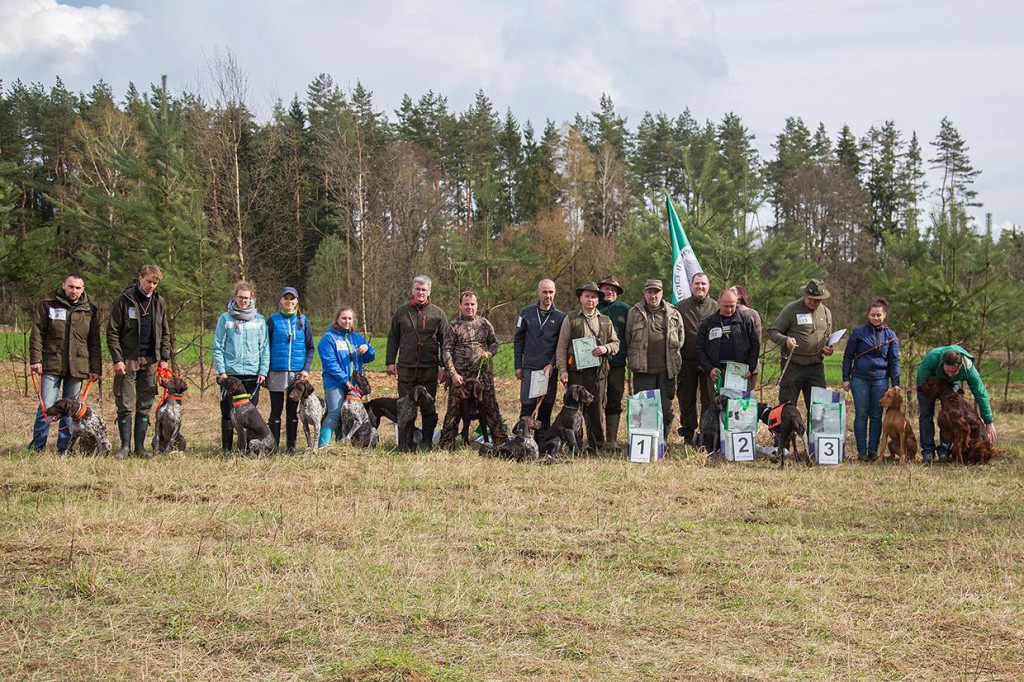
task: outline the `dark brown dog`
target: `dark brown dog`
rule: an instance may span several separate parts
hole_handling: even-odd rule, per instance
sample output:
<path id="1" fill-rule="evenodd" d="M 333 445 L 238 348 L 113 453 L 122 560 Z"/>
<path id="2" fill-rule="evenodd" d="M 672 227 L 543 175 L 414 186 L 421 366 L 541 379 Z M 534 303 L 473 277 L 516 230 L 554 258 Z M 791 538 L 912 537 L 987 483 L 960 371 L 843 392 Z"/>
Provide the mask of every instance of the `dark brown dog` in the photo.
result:
<path id="1" fill-rule="evenodd" d="M 241 451 L 245 454 L 256 456 L 273 453 L 276 449 L 274 438 L 264 419 L 248 399 L 235 400 L 230 413 L 233 427 L 238 439 Z M 247 393 L 245 387 L 237 377 L 227 376 L 222 378 L 218 378 L 217 382 L 228 395 L 235 396 L 241 396 Z"/>
<path id="2" fill-rule="evenodd" d="M 183 417 L 182 397 L 187 388 L 186 382 L 178 376 L 171 376 L 160 381 L 160 385 L 166 389 L 167 393 L 156 412 L 155 419 L 155 428 L 152 441 L 152 447 L 155 453 L 166 453 L 172 450 L 185 451 L 187 442 L 181 432 Z"/>
<path id="3" fill-rule="evenodd" d="M 905 401 L 902 391 L 896 387 L 891 387 L 882 397 L 879 401 L 879 405 L 884 409 L 881 436 L 877 456 L 880 460 L 887 448 L 892 457 L 900 460 L 904 463 L 915 460 L 918 448 L 917 440 L 912 427 L 906 416 L 904 405 Z"/>
<path id="4" fill-rule="evenodd" d="M 583 456 L 583 436 L 584 418 L 580 409 L 593 403 L 594 396 L 581 385 L 571 385 L 566 388 L 563 407 L 547 432 L 541 450 L 544 454 L 552 456 L 558 453 L 564 445 L 568 445 L 573 456 Z"/>
<path id="5" fill-rule="evenodd" d="M 705 410 L 701 418 L 700 428 L 694 435 L 692 442 L 693 447 L 705 449 L 709 453 L 716 455 L 721 455 L 721 433 L 720 429 L 721 417 L 727 406 L 727 397 L 722 395 L 716 395 L 712 400 L 707 410 Z"/>
<path id="6" fill-rule="evenodd" d="M 763 403 L 758 404 L 759 419 L 768 426 L 769 430 L 775 437 L 776 452 L 778 456 L 780 469 L 784 468 L 786 448 L 795 457 L 800 457 L 798 443 L 804 441 L 806 429 L 803 419 L 796 406 L 788 402 L 781 405 L 773 407 Z M 805 444 L 803 458 L 807 466 L 812 466 L 812 461 L 808 450 Z"/>
<path id="7" fill-rule="evenodd" d="M 67 417 L 73 419 L 72 436 L 67 449 L 68 454 L 78 445 L 80 451 L 84 454 L 109 454 L 112 449 L 111 444 L 107 436 L 106 424 L 100 415 L 84 404 L 77 401 L 65 399 L 59 399 L 43 413 L 52 421 Z"/>
<path id="8" fill-rule="evenodd" d="M 484 402 L 484 385 L 478 378 L 470 378 L 464 380 L 462 385 L 454 389 L 460 408 L 461 433 L 464 445 L 470 443 L 469 435 L 472 422 L 477 420 L 480 424 L 481 432 L 485 442 L 491 442 L 490 430 L 482 409 Z"/>
<path id="9" fill-rule="evenodd" d="M 941 402 L 941 409 L 936 420 L 941 434 L 949 438 L 952 445 L 951 452 L 960 464 L 985 464 L 997 454 L 986 435 L 985 426 L 975 408 L 961 395 L 955 391 L 952 384 L 938 377 L 932 376 L 917 388 L 925 400 Z"/>
<path id="10" fill-rule="evenodd" d="M 534 463 L 540 460 L 538 446 L 533 435 L 540 426 L 540 421 L 528 415 L 521 418 L 516 430 L 516 434 L 501 444 L 496 445 L 488 443 L 481 444 L 479 454 L 483 456 L 529 463 Z"/>

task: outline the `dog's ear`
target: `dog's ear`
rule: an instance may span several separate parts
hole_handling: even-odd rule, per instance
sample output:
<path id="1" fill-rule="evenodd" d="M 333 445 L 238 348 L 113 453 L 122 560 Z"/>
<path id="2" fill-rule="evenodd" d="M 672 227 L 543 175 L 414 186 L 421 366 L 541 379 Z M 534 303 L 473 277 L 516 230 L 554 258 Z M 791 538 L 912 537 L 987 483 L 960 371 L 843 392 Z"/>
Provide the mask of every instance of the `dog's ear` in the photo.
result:
<path id="1" fill-rule="evenodd" d="M 305 399 L 312 395 L 314 391 L 313 385 L 307 380 L 303 380 L 302 389 L 302 397 Z"/>

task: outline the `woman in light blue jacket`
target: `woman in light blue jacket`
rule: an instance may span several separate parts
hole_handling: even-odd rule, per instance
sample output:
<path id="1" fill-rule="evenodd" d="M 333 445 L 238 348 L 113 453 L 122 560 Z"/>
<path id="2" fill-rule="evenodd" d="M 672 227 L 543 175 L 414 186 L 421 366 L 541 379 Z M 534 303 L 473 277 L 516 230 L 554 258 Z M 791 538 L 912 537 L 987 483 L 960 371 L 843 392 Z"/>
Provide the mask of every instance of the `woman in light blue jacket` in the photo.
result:
<path id="1" fill-rule="evenodd" d="M 227 311 L 220 316 L 214 335 L 213 356 L 215 370 L 220 377 L 234 376 L 241 380 L 250 396 L 250 402 L 255 406 L 258 402 L 258 389 L 264 382 L 269 370 L 270 359 L 267 324 L 263 316 L 257 312 L 253 286 L 246 282 L 236 284 L 233 301 L 229 302 Z M 221 416 L 222 448 L 226 453 L 232 449 L 233 429 L 230 417 L 233 395 L 221 395 Z"/>
<path id="2" fill-rule="evenodd" d="M 327 330 L 318 344 L 318 353 L 321 359 L 323 371 L 323 380 L 327 412 L 322 425 L 319 447 L 329 445 L 337 428 L 343 403 L 352 387 L 349 380 L 353 372 L 361 371 L 364 365 L 373 361 L 375 357 L 375 350 L 364 337 L 354 330 L 354 311 L 350 306 L 342 305 L 335 314 L 334 322 Z"/>

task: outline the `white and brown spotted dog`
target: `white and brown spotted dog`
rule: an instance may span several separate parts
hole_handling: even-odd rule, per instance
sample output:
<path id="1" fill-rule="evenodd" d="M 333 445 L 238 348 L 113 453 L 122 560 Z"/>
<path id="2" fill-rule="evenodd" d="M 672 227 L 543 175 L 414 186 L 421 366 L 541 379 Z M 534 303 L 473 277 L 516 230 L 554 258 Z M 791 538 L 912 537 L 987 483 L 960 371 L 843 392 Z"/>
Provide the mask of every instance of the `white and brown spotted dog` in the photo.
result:
<path id="1" fill-rule="evenodd" d="M 298 404 L 297 413 L 305 435 L 308 449 L 316 449 L 319 441 L 321 426 L 326 413 L 326 404 L 324 399 L 316 394 L 313 385 L 308 379 L 296 378 L 287 388 L 287 399 Z"/>
<path id="2" fill-rule="evenodd" d="M 376 446 L 379 439 L 377 430 L 373 425 L 362 399 L 372 391 L 367 377 L 361 372 L 353 372 L 349 378 L 350 387 L 340 413 L 338 430 L 342 441 L 351 443 L 359 447 L 368 448 Z"/>
<path id="3" fill-rule="evenodd" d="M 113 450 L 107 435 L 106 425 L 102 417 L 84 403 L 73 400 L 59 399 L 44 412 L 49 420 L 54 421 L 67 417 L 73 419 L 72 430 L 72 436 L 67 450 L 68 454 L 78 446 L 81 453 L 94 455 L 108 454 Z"/>
<path id="4" fill-rule="evenodd" d="M 181 432 L 183 417 L 182 397 L 187 388 L 186 382 L 178 376 L 171 376 L 160 381 L 160 385 L 166 389 L 167 393 L 157 409 L 155 417 L 155 427 L 152 442 L 152 448 L 155 453 L 166 453 L 172 450 L 184 451 L 186 447 L 186 441 Z"/>

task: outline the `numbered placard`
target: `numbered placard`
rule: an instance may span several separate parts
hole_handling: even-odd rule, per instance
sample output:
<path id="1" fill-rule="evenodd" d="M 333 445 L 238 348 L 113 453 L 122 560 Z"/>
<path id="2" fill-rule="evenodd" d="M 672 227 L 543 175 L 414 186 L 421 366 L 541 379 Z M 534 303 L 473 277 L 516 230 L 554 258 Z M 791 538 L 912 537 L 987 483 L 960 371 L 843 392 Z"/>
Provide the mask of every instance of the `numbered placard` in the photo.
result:
<path id="1" fill-rule="evenodd" d="M 816 440 L 816 454 L 817 463 L 821 465 L 837 465 L 841 462 L 842 452 L 842 439 L 839 437 L 827 436 L 819 436 Z"/>
<path id="2" fill-rule="evenodd" d="M 730 438 L 731 451 L 733 456 L 733 461 L 742 462 L 750 462 L 754 461 L 754 449 L 755 443 L 754 434 L 749 432 L 735 432 L 729 434 Z"/>
<path id="3" fill-rule="evenodd" d="M 650 463 L 656 457 L 655 450 L 657 443 L 657 435 L 653 433 L 647 433 L 632 431 L 629 435 L 629 453 L 631 462 L 644 463 Z"/>

